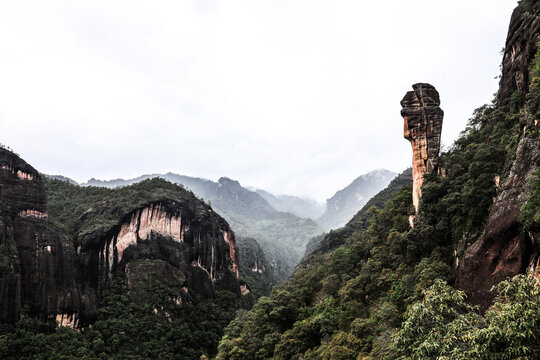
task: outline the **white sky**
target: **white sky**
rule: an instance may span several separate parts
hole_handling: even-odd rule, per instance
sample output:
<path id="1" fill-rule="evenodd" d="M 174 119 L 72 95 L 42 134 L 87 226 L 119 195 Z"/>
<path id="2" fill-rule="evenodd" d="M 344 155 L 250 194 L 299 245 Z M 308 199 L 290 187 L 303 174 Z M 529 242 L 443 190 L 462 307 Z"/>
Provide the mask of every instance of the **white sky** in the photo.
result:
<path id="1" fill-rule="evenodd" d="M 497 87 L 502 50 L 515 0 L 427 0 L 345 1 L 337 0 L 209 1 L 48 1 L 0 0 L 0 142 L 8 145 L 42 173 L 61 174 L 82 182 L 92 177 L 104 179 L 135 177 L 144 173 L 172 172 L 215 180 L 224 175 L 240 181 L 242 185 L 262 188 L 278 194 L 285 193 L 311 197 L 322 201 L 360 175 L 378 167 L 399 172 L 411 164 L 412 151 L 404 136 L 399 102 L 414 82 L 431 82 L 439 91 L 444 112 L 443 143 L 449 146 L 465 126 L 474 109 L 491 100 Z"/>

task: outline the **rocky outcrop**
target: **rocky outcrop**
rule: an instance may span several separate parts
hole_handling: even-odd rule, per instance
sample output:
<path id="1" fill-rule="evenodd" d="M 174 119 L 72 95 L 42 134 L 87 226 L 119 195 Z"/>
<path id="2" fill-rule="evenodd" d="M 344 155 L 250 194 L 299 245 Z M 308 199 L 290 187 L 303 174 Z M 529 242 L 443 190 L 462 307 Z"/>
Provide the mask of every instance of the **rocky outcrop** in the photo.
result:
<path id="1" fill-rule="evenodd" d="M 19 318 L 23 309 L 27 316 L 48 317 L 54 318 L 59 314 L 65 314 L 66 318 L 80 311 L 80 300 L 78 288 L 75 279 L 75 252 L 68 239 L 57 232 L 49 223 L 46 205 L 45 189 L 39 173 L 18 156 L 7 150 L 0 147 L 0 322 L 14 322 Z"/>
<path id="2" fill-rule="evenodd" d="M 178 280 L 173 287 L 179 289 L 186 287 L 196 294 L 205 298 L 213 298 L 216 285 L 239 294 L 239 278 L 238 260 L 234 235 L 225 220 L 207 208 L 195 208 L 188 202 L 183 203 L 165 199 L 146 204 L 120 217 L 117 224 L 108 229 L 99 228 L 82 236 L 78 242 L 77 251 L 80 265 L 79 270 L 83 296 L 84 310 L 81 320 L 84 324 L 91 323 L 97 314 L 97 295 L 104 289 L 113 273 L 119 271 L 133 275 L 135 269 L 144 269 L 149 267 L 133 266 L 131 261 L 139 262 L 143 259 L 154 260 L 159 259 L 167 264 L 159 266 L 167 270 L 161 277 Z M 83 222 L 92 223 L 98 214 L 86 216 Z M 157 276 L 155 268 L 148 276 Z M 144 293 L 144 290 L 136 289 L 133 293 Z M 169 276 L 173 272 L 177 277 Z M 79 225 L 84 229 L 84 224 Z"/>
<path id="3" fill-rule="evenodd" d="M 540 235 L 532 232 L 524 232 L 518 219 L 521 207 L 528 201 L 530 194 L 528 184 L 531 174 L 540 166 L 540 150 L 535 139 L 531 139 L 524 136 L 519 143 L 516 157 L 506 181 L 501 185 L 500 192 L 491 209 L 484 233 L 467 251 L 463 261 L 458 270 L 457 283 L 459 288 L 467 292 L 470 302 L 480 305 L 482 309 L 486 309 L 490 304 L 495 294 L 489 290 L 501 281 L 526 271 L 528 267 L 536 265 L 540 252 Z"/>
<path id="4" fill-rule="evenodd" d="M 200 296 L 208 299 L 213 298 L 216 288 L 226 289 L 240 295 L 239 264 L 235 237 L 226 221 L 200 200 L 182 188 L 159 179 L 123 190 L 103 192 L 103 198 L 95 198 L 90 188 L 90 200 L 85 199 L 84 188 L 67 184 L 71 195 L 77 194 L 79 200 L 88 207 L 76 221 L 62 224 L 70 238 L 57 230 L 52 221 L 58 221 L 55 211 L 64 206 L 55 199 L 52 212 L 48 213 L 44 184 L 38 172 L 12 152 L 0 148 L 0 322 L 16 322 L 22 315 L 56 319 L 60 326 L 83 327 L 92 323 L 97 317 L 99 298 L 116 272 L 125 273 L 134 301 L 142 304 L 152 297 L 156 281 L 173 290 L 162 297 L 178 304 L 190 296 Z"/>
<path id="5" fill-rule="evenodd" d="M 497 105 L 502 106 L 509 103 L 514 92 L 518 90 L 522 95 L 528 93 L 529 88 L 529 68 L 531 61 L 536 53 L 537 45 L 540 40 L 540 3 L 536 1 L 523 1 L 514 11 L 512 15 L 505 46 L 502 64 L 502 74 L 499 86 Z"/>
<path id="6" fill-rule="evenodd" d="M 268 260 L 262 248 L 255 239 L 239 237 L 238 242 L 238 249 L 240 257 L 241 270 L 240 275 L 246 284 L 244 292 L 248 291 L 253 293 L 256 298 L 269 295 L 273 285 L 276 284 L 276 280 L 273 275 L 271 263 Z"/>
<path id="7" fill-rule="evenodd" d="M 501 281 L 521 273 L 525 273 L 527 269 L 534 269 L 539 265 L 540 247 L 540 234 L 533 231 L 524 231 L 522 225 L 519 221 L 520 210 L 530 197 L 529 181 L 533 172 L 540 166 L 540 152 L 537 135 L 531 137 L 527 128 L 537 128 L 532 131 L 538 133 L 538 120 L 524 108 L 521 113 L 521 118 L 526 121 L 517 149 L 515 158 L 508 174 L 503 180 L 496 178 L 495 183 L 503 182 L 498 187 L 498 194 L 494 201 L 482 236 L 468 248 L 458 268 L 457 279 L 457 286 L 467 293 L 470 301 L 485 310 L 491 303 L 496 294 L 490 291 L 492 287 Z M 510 101 L 517 89 L 523 96 L 529 92 L 529 66 L 537 50 L 537 45 L 540 38 L 540 2 L 522 1 L 514 11 L 511 19 L 502 66 L 503 73 L 500 83 L 497 106 L 503 109 Z"/>
<path id="8" fill-rule="evenodd" d="M 404 137 L 411 142 L 413 153 L 412 175 L 413 177 L 413 203 L 416 214 L 418 213 L 421 194 L 421 189 L 424 174 L 436 172 L 439 170 L 439 155 L 441 134 L 443 118 L 444 113 L 440 107 L 439 93 L 432 85 L 425 83 L 418 83 L 413 85 L 413 91 L 407 92 L 401 103 L 402 108 L 401 115 L 404 119 Z"/>

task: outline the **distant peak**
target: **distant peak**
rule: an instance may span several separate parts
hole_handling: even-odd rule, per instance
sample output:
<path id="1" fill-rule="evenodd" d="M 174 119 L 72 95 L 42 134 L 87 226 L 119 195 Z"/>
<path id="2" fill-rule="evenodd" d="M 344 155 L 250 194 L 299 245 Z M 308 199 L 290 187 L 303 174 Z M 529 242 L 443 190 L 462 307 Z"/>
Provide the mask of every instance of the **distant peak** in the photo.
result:
<path id="1" fill-rule="evenodd" d="M 221 185 L 231 184 L 240 186 L 240 183 L 238 181 L 231 179 L 227 177 L 222 177 L 218 180 L 218 184 Z"/>

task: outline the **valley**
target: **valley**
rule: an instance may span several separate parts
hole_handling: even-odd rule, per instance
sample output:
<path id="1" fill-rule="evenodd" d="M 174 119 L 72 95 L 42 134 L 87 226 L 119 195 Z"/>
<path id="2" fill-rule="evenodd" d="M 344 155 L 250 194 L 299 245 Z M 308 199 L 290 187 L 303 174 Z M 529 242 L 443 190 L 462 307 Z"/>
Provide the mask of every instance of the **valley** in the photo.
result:
<path id="1" fill-rule="evenodd" d="M 47 175 L 40 171 L 41 163 L 27 160 L 6 146 L 0 146 L 0 359 L 102 359 L 271 360 L 540 359 L 540 89 L 540 1 L 520 0 L 512 12 L 502 56 L 498 90 L 490 103 L 478 107 L 451 146 L 442 144 L 443 134 L 456 118 L 450 100 L 462 95 L 436 83 L 411 82 L 400 94 L 371 94 L 394 106 L 395 129 L 384 134 L 371 134 L 390 149 L 393 130 L 407 146 L 409 162 L 398 173 L 382 168 L 343 177 L 335 192 L 322 203 L 323 188 L 311 198 L 304 194 L 347 166 L 365 170 L 367 165 L 347 161 L 330 168 L 317 168 L 320 180 L 302 170 L 322 159 L 314 155 L 295 167 L 303 184 L 279 183 L 284 193 L 261 189 L 261 184 L 274 184 L 283 175 L 269 170 L 263 174 L 276 178 L 255 186 L 222 175 L 217 181 L 170 172 L 153 172 L 161 159 L 149 163 L 149 172 L 138 177 L 78 182 L 64 175 Z M 325 147 L 326 154 L 341 151 L 340 137 L 354 127 L 342 130 L 329 126 L 319 140 L 321 148 L 329 138 L 335 146 Z M 179 135 L 175 147 L 186 159 L 199 161 L 196 150 L 185 146 Z M 228 145 L 242 150 L 239 161 L 261 154 L 245 152 L 245 141 Z M 305 138 L 295 138 L 288 151 L 301 153 Z M 199 13 L 221 10 L 199 7 Z M 164 159 L 176 159 L 160 149 Z M 219 164 L 208 162 L 207 167 L 219 169 Z M 224 129 L 218 124 L 207 133 Z M 368 130 L 370 118 L 360 128 Z M 289 191 L 296 186 L 302 196 Z M 200 149 L 213 146 L 203 141 Z M 301 134 L 311 137 L 307 127 Z"/>

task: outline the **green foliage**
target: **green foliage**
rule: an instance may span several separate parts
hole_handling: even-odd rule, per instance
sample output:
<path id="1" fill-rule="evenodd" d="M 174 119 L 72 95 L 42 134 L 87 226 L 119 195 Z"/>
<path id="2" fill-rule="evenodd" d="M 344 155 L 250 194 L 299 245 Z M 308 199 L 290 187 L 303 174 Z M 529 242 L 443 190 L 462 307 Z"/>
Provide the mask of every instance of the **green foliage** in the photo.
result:
<path id="1" fill-rule="evenodd" d="M 537 305 L 536 294 L 522 279 L 500 285 L 498 302 L 484 317 L 466 303 L 464 294 L 451 288 L 454 277 L 451 265 L 456 251 L 458 256 L 481 235 L 496 193 L 496 176 L 504 182 L 514 158 L 524 125 L 531 122 L 527 116 L 537 110 L 536 86 L 533 80 L 529 94 L 515 93 L 511 104 L 503 107 L 488 104 L 476 110 L 466 129 L 450 150 L 440 156 L 444 177 L 436 174 L 425 176 L 419 213 L 413 229 L 409 227 L 408 218 L 412 210 L 410 187 L 376 196 L 384 205 L 369 203 L 344 227 L 313 241 L 310 247 L 313 251 L 305 257 L 292 278 L 285 284 L 273 290 L 269 298 L 261 298 L 251 311 L 244 314 L 242 323 L 235 323 L 234 332 L 228 329 L 219 347 L 218 359 L 395 359 L 399 356 L 403 359 L 466 359 L 495 358 L 501 353 L 501 359 L 522 357 L 528 359 L 538 355 L 532 341 L 539 340 L 536 327 L 540 324 L 531 310 Z M 536 191 L 539 186 L 536 179 L 532 184 L 533 196 L 522 212 L 527 219 L 534 221 L 539 206 Z M 314 319 L 330 313 L 330 327 L 321 328 Z M 523 316 L 527 323 L 521 328 L 517 316 Z M 518 306 L 518 300 L 526 297 L 527 306 Z M 482 342 L 489 343 L 481 349 Z"/>
<path id="2" fill-rule="evenodd" d="M 210 210 L 209 206 L 200 201 L 194 194 L 180 186 L 159 178 L 149 179 L 133 185 L 116 189 L 111 189 L 100 187 L 81 187 L 67 182 L 44 177 L 44 182 L 46 187 L 49 218 L 58 228 L 62 229 L 76 239 L 97 230 L 114 226 L 121 217 L 134 209 L 145 205 L 151 202 L 166 199 L 191 204 L 197 211 Z"/>
<path id="3" fill-rule="evenodd" d="M 538 230 L 540 227 L 540 170 L 533 173 L 529 182 L 531 189 L 531 194 L 529 199 L 525 205 L 521 208 L 520 215 L 520 221 L 523 225 L 525 230 Z"/>
<path id="4" fill-rule="evenodd" d="M 69 328 L 57 328 L 55 323 L 29 319 L 21 320 L 12 328 L 6 328 L 0 331 L 0 358 L 5 359 L 109 359 L 113 358 L 132 359 L 197 359 L 201 356 L 213 356 L 217 350 L 217 343 L 222 336 L 224 327 L 234 318 L 237 301 L 236 295 L 226 291 L 217 292 L 216 297 L 213 301 L 191 298 L 181 305 L 171 300 L 148 302 L 138 306 L 133 300 L 125 279 L 121 277 L 115 277 L 101 300 L 98 318 L 92 327 L 84 329 L 80 332 Z"/>
<path id="5" fill-rule="evenodd" d="M 498 295 L 494 304 L 484 316 L 479 315 L 476 308 L 472 307 L 466 303 L 464 293 L 456 290 L 438 279 L 430 289 L 425 291 L 424 298 L 410 307 L 407 313 L 407 318 L 396 337 L 394 350 L 400 355 L 400 359 L 496 359 L 538 359 L 540 355 L 540 315 L 537 310 L 540 305 L 540 289 L 536 279 L 523 275 L 519 275 L 511 279 L 500 283 L 497 287 Z"/>
<path id="6" fill-rule="evenodd" d="M 239 257 L 240 278 L 246 282 L 255 298 L 269 295 L 273 286 L 277 283 L 271 270 L 270 263 L 267 261 L 266 256 L 261 247 L 256 240 L 251 238 L 237 237 L 236 241 Z"/>

